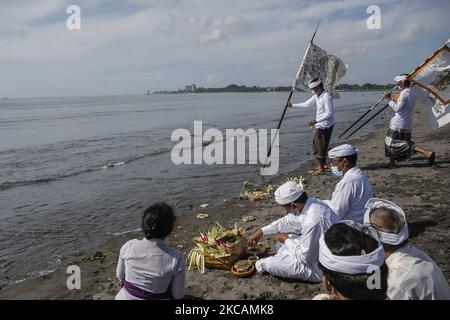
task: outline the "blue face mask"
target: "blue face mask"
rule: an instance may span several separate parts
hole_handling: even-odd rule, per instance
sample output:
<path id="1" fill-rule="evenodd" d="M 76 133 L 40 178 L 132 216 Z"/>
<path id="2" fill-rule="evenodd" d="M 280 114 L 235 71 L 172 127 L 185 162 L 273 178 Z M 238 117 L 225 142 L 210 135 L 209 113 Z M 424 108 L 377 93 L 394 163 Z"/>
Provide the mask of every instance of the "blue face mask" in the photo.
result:
<path id="1" fill-rule="evenodd" d="M 337 166 L 331 166 L 331 170 L 334 175 L 338 177 L 341 177 L 343 175 L 342 171 L 339 171 Z"/>

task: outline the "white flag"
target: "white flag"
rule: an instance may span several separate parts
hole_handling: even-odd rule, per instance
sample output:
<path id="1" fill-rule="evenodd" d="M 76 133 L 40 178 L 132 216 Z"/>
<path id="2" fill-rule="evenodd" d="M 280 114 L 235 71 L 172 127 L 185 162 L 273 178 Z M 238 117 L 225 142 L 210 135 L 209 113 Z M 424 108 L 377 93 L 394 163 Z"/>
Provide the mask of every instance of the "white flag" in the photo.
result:
<path id="1" fill-rule="evenodd" d="M 342 60 L 335 56 L 329 54 L 324 50 L 312 43 L 310 43 L 306 52 L 295 81 L 294 86 L 296 89 L 309 90 L 307 85 L 308 81 L 314 78 L 318 78 L 321 79 L 325 89 L 334 95 L 335 93 L 335 88 L 338 82 L 346 73 L 347 68 Z"/>
<path id="2" fill-rule="evenodd" d="M 450 107 L 447 106 L 450 104 L 450 49 L 446 44 L 430 57 L 412 73 L 409 77 L 412 80 L 428 95 L 428 99 L 422 99 L 422 103 L 426 109 L 429 122 L 432 128 L 438 128 L 450 122 Z"/>

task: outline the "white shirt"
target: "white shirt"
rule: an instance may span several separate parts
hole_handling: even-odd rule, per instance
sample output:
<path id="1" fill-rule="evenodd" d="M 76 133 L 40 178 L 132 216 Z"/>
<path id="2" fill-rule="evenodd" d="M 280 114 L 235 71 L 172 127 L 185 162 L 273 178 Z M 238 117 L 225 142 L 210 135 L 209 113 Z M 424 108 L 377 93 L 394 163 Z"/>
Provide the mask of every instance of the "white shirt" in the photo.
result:
<path id="1" fill-rule="evenodd" d="M 368 200 L 373 197 L 372 187 L 368 178 L 359 167 L 355 166 L 347 171 L 341 180 L 337 183 L 331 199 L 323 201 L 328 204 L 341 220 L 352 220 L 363 224 L 365 209 L 364 207 Z"/>
<path id="2" fill-rule="evenodd" d="M 309 197 L 301 213 L 290 213 L 285 216 L 262 228 L 263 235 L 274 234 L 278 232 L 295 234 L 284 242 L 284 252 L 289 254 L 303 264 L 308 265 L 316 272 L 320 273 L 318 266 L 319 244 L 319 238 L 330 226 L 338 221 L 338 219 L 334 212 L 324 203 L 317 199 Z"/>
<path id="3" fill-rule="evenodd" d="M 185 270 L 186 266 L 183 254 L 176 249 L 169 246 L 161 239 L 154 239 L 148 240 L 145 238 L 141 240 L 134 239 L 129 241 L 122 246 L 119 257 L 116 273 L 118 279 L 122 281 L 125 279 L 137 287 L 148 292 L 155 293 L 166 293 L 171 284 L 171 296 L 174 300 L 183 298 L 185 290 Z"/>
<path id="4" fill-rule="evenodd" d="M 393 300 L 450 300 L 450 289 L 447 280 L 438 266 L 427 254 L 410 245 L 407 245 L 397 250 L 386 259 L 386 263 L 389 271 L 388 276 L 388 288 L 387 295 Z"/>
<path id="5" fill-rule="evenodd" d="M 331 95 L 325 90 L 320 96 L 314 94 L 310 99 L 305 102 L 296 104 L 292 104 L 292 107 L 297 108 L 306 108 L 314 106 L 314 104 L 317 106 L 315 119 L 316 121 L 315 127 L 322 129 L 328 128 L 334 125 L 335 122 L 333 112 L 334 112 L 333 99 Z"/>
<path id="6" fill-rule="evenodd" d="M 391 128 L 403 129 L 407 129 L 411 130 L 413 122 L 413 118 L 416 105 L 417 101 L 425 103 L 427 99 L 427 94 L 422 90 L 418 88 L 414 87 L 408 87 L 401 91 L 397 103 L 393 100 L 389 101 L 389 105 L 395 113 L 395 116 L 391 120 L 390 124 Z"/>

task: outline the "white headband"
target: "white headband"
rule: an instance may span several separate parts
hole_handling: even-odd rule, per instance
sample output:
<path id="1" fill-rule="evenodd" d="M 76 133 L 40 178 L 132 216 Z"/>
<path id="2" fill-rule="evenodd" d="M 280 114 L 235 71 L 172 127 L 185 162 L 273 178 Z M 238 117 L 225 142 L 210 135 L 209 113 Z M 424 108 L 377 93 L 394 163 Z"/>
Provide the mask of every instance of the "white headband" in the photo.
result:
<path id="1" fill-rule="evenodd" d="M 380 230 L 380 242 L 392 245 L 397 245 L 408 239 L 409 235 L 409 231 L 405 213 L 399 206 L 394 203 L 387 200 L 377 198 L 369 199 L 365 206 L 366 209 L 364 217 L 364 224 L 371 224 L 370 219 L 370 215 L 373 210 L 379 208 L 388 208 L 393 210 L 397 213 L 403 218 L 404 224 L 402 229 L 398 234 L 385 232 Z"/>
<path id="2" fill-rule="evenodd" d="M 335 158 L 350 156 L 356 154 L 358 154 L 358 149 L 349 144 L 345 144 L 336 147 L 330 150 L 329 149 L 328 156 L 330 159 Z"/>
<path id="3" fill-rule="evenodd" d="M 409 75 L 399 75 L 401 76 L 397 76 L 393 79 L 397 82 L 399 82 L 407 80 L 408 76 Z"/>
<path id="4" fill-rule="evenodd" d="M 379 243 L 376 249 L 368 254 L 353 256 L 341 256 L 335 255 L 331 252 L 326 244 L 323 233 L 319 240 L 319 262 L 325 267 L 330 270 L 347 274 L 366 274 L 371 272 L 374 266 L 379 267 L 383 265 L 384 261 L 384 251 L 383 246 Z M 346 221 L 340 221 L 350 226 L 353 226 Z"/>
<path id="5" fill-rule="evenodd" d="M 309 81 L 308 86 L 311 90 L 312 89 L 320 85 L 321 83 L 322 85 L 322 82 L 319 78 L 318 80 L 314 82 L 310 81 Z"/>
<path id="6" fill-rule="evenodd" d="M 296 182 L 292 181 L 289 181 L 278 187 L 274 193 L 275 199 L 278 204 L 283 205 L 289 204 L 300 198 L 304 192 L 302 188 L 301 189 L 301 185 Z"/>

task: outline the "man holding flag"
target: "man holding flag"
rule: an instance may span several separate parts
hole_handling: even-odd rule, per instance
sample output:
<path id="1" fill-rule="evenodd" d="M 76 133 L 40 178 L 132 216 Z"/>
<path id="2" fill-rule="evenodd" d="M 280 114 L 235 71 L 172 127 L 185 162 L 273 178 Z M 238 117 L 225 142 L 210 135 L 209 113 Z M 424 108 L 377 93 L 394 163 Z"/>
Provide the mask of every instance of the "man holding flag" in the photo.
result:
<path id="1" fill-rule="evenodd" d="M 401 91 L 397 101 L 393 100 L 390 92 L 385 93 L 385 97 L 389 105 L 395 113 L 395 116 L 391 119 L 389 131 L 385 139 L 385 154 L 390 160 L 391 165 L 395 165 L 395 161 L 402 161 L 407 159 L 416 152 L 424 155 L 428 159 L 428 163 L 431 167 L 435 160 L 435 153 L 423 149 L 415 145 L 411 138 L 411 130 L 413 121 L 413 117 L 417 101 L 425 98 L 421 90 L 413 88 L 407 74 L 404 74 L 399 76 L 395 77 L 396 84 L 400 89 Z"/>
<path id="2" fill-rule="evenodd" d="M 316 131 L 313 141 L 313 153 L 319 161 L 319 167 L 312 175 L 318 175 L 325 172 L 326 164 L 326 157 L 331 136 L 334 124 L 334 118 L 333 111 L 334 113 L 333 98 L 329 92 L 325 91 L 321 79 L 315 78 L 308 82 L 308 86 L 313 92 L 315 95 L 305 102 L 296 104 L 287 103 L 289 107 L 300 108 L 306 108 L 316 105 L 316 117 L 308 121 L 309 126 L 315 125 Z"/>

